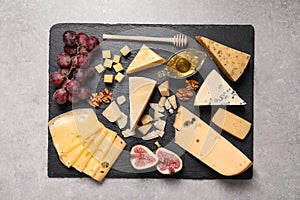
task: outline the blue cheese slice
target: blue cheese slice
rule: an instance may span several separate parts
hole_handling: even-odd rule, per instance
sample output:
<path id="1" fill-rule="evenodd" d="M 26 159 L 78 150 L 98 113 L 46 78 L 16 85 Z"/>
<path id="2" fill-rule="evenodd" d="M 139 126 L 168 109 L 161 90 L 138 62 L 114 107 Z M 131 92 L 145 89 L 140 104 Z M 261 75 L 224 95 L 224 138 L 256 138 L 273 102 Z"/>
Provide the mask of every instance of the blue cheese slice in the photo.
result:
<path id="1" fill-rule="evenodd" d="M 195 98 L 194 104 L 195 106 L 216 105 L 245 105 L 246 103 L 237 93 L 236 91 L 232 89 L 228 83 L 223 79 L 221 75 L 214 70 L 207 76 L 207 77 L 204 81 L 199 90 Z"/>

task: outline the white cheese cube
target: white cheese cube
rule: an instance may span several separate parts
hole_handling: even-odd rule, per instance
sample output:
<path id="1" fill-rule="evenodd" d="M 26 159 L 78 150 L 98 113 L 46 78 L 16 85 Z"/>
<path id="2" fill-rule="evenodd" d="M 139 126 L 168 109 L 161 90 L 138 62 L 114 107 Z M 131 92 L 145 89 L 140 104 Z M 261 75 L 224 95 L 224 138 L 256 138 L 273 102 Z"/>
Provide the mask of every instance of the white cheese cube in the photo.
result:
<path id="1" fill-rule="evenodd" d="M 168 97 L 168 101 L 169 101 L 173 108 L 173 109 L 177 109 L 177 104 L 175 95 L 171 95 L 173 96 Z"/>
<path id="2" fill-rule="evenodd" d="M 161 113 L 157 111 L 154 111 L 154 118 L 155 120 L 159 120 L 160 118 L 164 117 L 164 114 Z"/>
<path id="3" fill-rule="evenodd" d="M 163 107 L 164 106 L 167 99 L 166 97 L 161 97 L 158 103 L 159 105 Z"/>
<path id="4" fill-rule="evenodd" d="M 144 140 L 149 140 L 159 137 L 160 130 L 154 130 L 150 132 L 146 135 L 141 138 Z"/>
<path id="5" fill-rule="evenodd" d="M 147 124 L 146 124 L 142 126 L 139 127 L 138 130 L 142 135 L 146 135 L 149 130 L 151 129 L 152 125 L 153 124 L 149 123 Z"/>
<path id="6" fill-rule="evenodd" d="M 171 107 L 172 109 L 172 106 L 168 100 L 165 102 L 165 107 L 168 111 Z"/>
<path id="7" fill-rule="evenodd" d="M 111 102 L 109 106 L 102 112 L 102 114 L 108 121 L 112 122 L 116 122 L 122 115 L 122 114 L 119 108 L 115 102 L 114 100 L 113 102 Z"/>
<path id="8" fill-rule="evenodd" d="M 159 130 L 164 130 L 166 125 L 166 122 L 163 120 L 160 119 L 158 120 L 153 124 L 155 128 L 157 128 Z"/>
<path id="9" fill-rule="evenodd" d="M 153 119 L 149 114 L 147 115 L 142 116 L 142 117 L 141 121 L 143 125 L 150 123 Z"/>
<path id="10" fill-rule="evenodd" d="M 119 105 L 121 105 L 126 102 L 126 99 L 124 95 L 117 97 L 117 99 L 116 100 Z"/>
<path id="11" fill-rule="evenodd" d="M 130 130 L 131 129 L 127 129 L 124 131 L 122 131 L 122 135 L 126 138 L 128 137 L 136 135 L 135 134 L 135 132 Z"/>
<path id="12" fill-rule="evenodd" d="M 150 107 L 155 111 L 162 112 L 160 113 L 164 112 L 164 107 L 163 107 L 156 103 L 150 103 Z"/>
<path id="13" fill-rule="evenodd" d="M 121 111 L 121 116 L 118 120 L 117 118 L 117 123 L 120 129 L 123 129 L 126 125 L 128 121 L 128 116 L 126 115 L 122 112 Z"/>
<path id="14" fill-rule="evenodd" d="M 159 91 L 162 97 L 163 96 L 169 96 L 170 94 L 169 87 L 169 83 L 170 82 L 166 81 L 164 82 L 160 85 L 158 87 Z"/>

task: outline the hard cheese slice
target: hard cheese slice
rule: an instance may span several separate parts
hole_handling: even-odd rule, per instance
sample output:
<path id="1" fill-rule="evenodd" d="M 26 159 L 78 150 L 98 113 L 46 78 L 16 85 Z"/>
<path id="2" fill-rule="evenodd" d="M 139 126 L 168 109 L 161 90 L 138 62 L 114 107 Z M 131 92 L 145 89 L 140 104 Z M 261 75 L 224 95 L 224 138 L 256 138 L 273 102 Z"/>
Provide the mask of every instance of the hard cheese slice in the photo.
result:
<path id="1" fill-rule="evenodd" d="M 130 108 L 130 129 L 133 131 L 135 129 L 138 122 L 143 113 L 144 110 L 154 90 L 156 83 L 154 80 L 142 77 L 130 77 L 129 80 L 129 88 Z"/>
<path id="2" fill-rule="evenodd" d="M 237 81 L 244 71 L 250 59 L 250 55 L 224 45 L 209 39 L 201 36 L 197 36 L 196 39 L 208 52 L 212 57 L 222 71 L 229 79 L 233 81 Z"/>
<path id="3" fill-rule="evenodd" d="M 129 74 L 139 71 L 145 70 L 162 64 L 165 63 L 165 59 L 160 56 L 148 47 L 145 45 L 143 45 L 139 51 L 136 56 L 130 64 L 126 72 Z"/>
<path id="4" fill-rule="evenodd" d="M 231 176 L 239 174 L 243 172 L 252 166 L 252 162 L 238 149 L 229 142 L 203 121 L 195 115 L 182 106 L 178 109 L 178 113 L 174 122 L 175 134 L 175 143 L 176 143 L 194 156 L 213 169 L 219 173 L 226 176 Z"/>
<path id="5" fill-rule="evenodd" d="M 221 75 L 214 70 L 212 70 L 208 76 L 206 78 L 200 88 L 195 98 L 194 105 L 204 106 L 207 105 L 245 105 L 246 103 L 229 85 L 222 77 Z"/>
<path id="6" fill-rule="evenodd" d="M 227 132 L 236 137 L 240 139 L 244 139 L 248 133 L 251 127 L 251 123 L 240 117 L 228 111 L 221 108 L 219 108 L 217 112 L 215 114 L 212 119 L 212 122 Z"/>

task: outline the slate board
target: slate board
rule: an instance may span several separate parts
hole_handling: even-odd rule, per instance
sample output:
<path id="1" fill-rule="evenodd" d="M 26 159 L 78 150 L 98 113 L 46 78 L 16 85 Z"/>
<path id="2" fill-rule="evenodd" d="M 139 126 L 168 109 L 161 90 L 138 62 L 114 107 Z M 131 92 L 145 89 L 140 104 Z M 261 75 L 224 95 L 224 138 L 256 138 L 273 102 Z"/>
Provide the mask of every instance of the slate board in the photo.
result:
<path id="1" fill-rule="evenodd" d="M 246 138 L 242 141 L 222 131 L 210 122 L 213 115 L 220 106 L 190 107 L 203 120 L 209 124 L 223 136 L 244 153 L 249 159 L 253 161 L 253 90 L 254 66 L 254 28 L 250 25 L 159 25 L 149 24 L 145 25 L 141 24 L 91 24 L 65 23 L 52 26 L 50 32 L 49 73 L 59 70 L 56 62 L 56 58 L 58 54 L 63 52 L 63 48 L 62 35 L 65 30 L 73 30 L 77 32 L 84 32 L 89 35 L 93 35 L 101 39 L 102 34 L 124 34 L 159 36 L 172 36 L 178 32 L 189 36 L 189 48 L 195 48 L 204 50 L 194 39 L 196 35 L 201 35 L 242 51 L 249 53 L 251 57 L 250 61 L 244 73 L 236 83 L 230 81 L 221 73 L 225 79 L 248 104 L 244 106 L 227 106 L 226 109 L 237 114 L 252 123 L 252 127 Z M 105 178 L 170 178 L 193 179 L 252 179 L 253 167 L 238 176 L 228 177 L 219 174 L 189 154 L 185 152 L 177 145 L 173 143 L 174 133 L 173 123 L 175 118 L 175 114 L 166 116 L 167 123 L 166 132 L 168 133 L 158 142 L 181 155 L 184 165 L 183 169 L 178 173 L 171 176 L 165 176 L 152 169 L 148 172 L 138 173 L 129 165 L 128 153 L 134 144 L 143 143 L 155 152 L 154 140 L 145 142 L 138 138 L 134 137 L 125 139 L 127 146 L 109 173 Z M 86 177 L 86 175 L 78 172 L 74 169 L 65 167 L 60 161 L 53 145 L 51 136 L 48 128 L 48 177 Z M 101 56 L 101 50 L 106 48 L 112 50 L 116 53 L 122 47 L 126 44 L 131 47 L 132 51 L 130 56 L 122 59 L 123 66 L 127 66 L 135 56 L 142 43 L 134 42 L 110 42 L 101 40 L 101 45 L 99 51 L 94 53 L 92 64 L 97 64 L 103 62 Z M 83 103 L 75 105 L 68 104 L 62 105 L 58 105 L 53 102 L 52 97 L 56 87 L 49 83 L 49 120 L 58 115 L 76 108 L 89 107 L 87 104 Z M 128 80 L 120 84 L 116 83 L 110 86 L 103 85 L 103 76 L 96 75 L 90 86 L 95 88 L 91 90 L 99 91 L 106 87 L 114 91 L 114 97 L 124 93 L 128 101 L 128 93 L 124 92 L 124 88 L 128 87 Z M 179 50 L 171 45 L 165 44 L 146 43 L 149 47 L 153 49 L 163 57 L 167 58 L 175 52 Z M 200 71 L 191 78 L 202 81 L 212 69 L 217 69 L 215 64 L 209 56 Z M 121 136 L 120 130 L 118 129 L 117 125 L 109 123 L 101 114 L 106 106 L 101 106 L 99 109 L 95 109 L 98 118 L 109 128 L 115 131 Z M 157 102 L 160 97 L 158 90 L 156 89 L 150 101 Z M 176 91 L 176 84 L 178 81 L 172 80 L 175 85 L 171 85 L 172 91 Z M 156 70 L 146 74 L 148 78 L 154 76 Z M 163 78 L 157 82 L 160 83 L 165 80 Z M 150 109 L 147 106 L 145 113 Z M 141 72 L 141 76 L 146 75 Z"/>

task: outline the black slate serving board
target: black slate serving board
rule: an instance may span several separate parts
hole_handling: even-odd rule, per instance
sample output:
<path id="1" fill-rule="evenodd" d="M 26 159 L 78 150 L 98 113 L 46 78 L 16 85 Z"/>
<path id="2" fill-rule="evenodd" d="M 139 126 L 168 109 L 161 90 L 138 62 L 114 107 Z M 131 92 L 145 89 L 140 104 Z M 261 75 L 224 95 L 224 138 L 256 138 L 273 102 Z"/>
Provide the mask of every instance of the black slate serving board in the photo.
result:
<path id="1" fill-rule="evenodd" d="M 209 124 L 224 136 L 228 140 L 245 154 L 249 159 L 253 161 L 253 90 L 254 64 L 254 28 L 250 25 L 185 25 L 121 24 L 99 24 L 95 23 L 91 24 L 65 23 L 55 25 L 50 29 L 49 74 L 59 69 L 56 63 L 56 58 L 58 54 L 63 52 L 63 48 L 62 35 L 65 30 L 73 30 L 77 32 L 84 32 L 89 35 L 93 35 L 101 39 L 101 35 L 105 33 L 111 34 L 134 33 L 143 35 L 162 36 L 174 36 L 172 34 L 178 32 L 185 34 L 189 37 L 189 47 L 204 50 L 194 39 L 196 35 L 201 35 L 242 51 L 249 53 L 251 57 L 250 61 L 244 73 L 236 83 L 230 81 L 221 73 L 225 79 L 248 104 L 244 106 L 227 106 L 226 109 L 244 118 L 252 123 L 252 127 L 246 138 L 242 141 L 220 130 L 210 122 L 211 118 L 219 107 L 217 106 L 207 106 L 194 109 L 200 118 Z M 127 146 L 116 163 L 108 174 L 106 178 L 171 178 L 194 179 L 252 179 L 253 167 L 239 175 L 231 177 L 226 177 L 219 174 L 189 154 L 184 152 L 180 147 L 173 143 L 174 133 L 173 123 L 175 118 L 175 114 L 167 116 L 167 120 L 166 135 L 158 142 L 181 155 L 184 165 L 183 169 L 178 173 L 171 176 L 162 175 L 154 170 L 142 173 L 138 173 L 132 169 L 129 162 L 128 153 L 132 146 L 141 142 L 146 145 L 155 152 L 154 140 L 144 142 L 139 138 L 126 138 Z M 77 172 L 75 169 L 66 167 L 60 162 L 48 130 L 48 177 L 86 177 L 85 174 Z M 100 56 L 102 47 L 113 45 L 107 49 L 119 49 L 125 45 L 134 47 L 130 56 L 122 59 L 123 66 L 127 67 L 134 57 L 142 43 L 132 42 L 103 42 L 102 39 L 100 49 L 96 52 L 92 62 L 95 65 L 102 62 Z M 53 102 L 52 97 L 56 87 L 49 83 L 49 120 L 58 115 L 76 108 L 89 107 L 88 105 L 83 103 L 75 106 L 70 104 L 58 105 Z M 124 88 L 128 87 L 126 80 L 121 84 L 115 83 L 110 86 L 103 85 L 103 75 L 95 78 L 97 82 L 93 83 L 95 91 L 99 91 L 106 87 L 115 92 L 117 96 L 123 94 L 128 98 Z M 209 56 L 199 72 L 192 77 L 202 83 L 207 74 L 213 69 L 217 69 L 216 65 Z M 165 45 L 147 43 L 147 45 L 165 58 L 167 58 L 179 49 L 176 48 L 171 45 Z M 99 119 L 106 126 L 115 131 L 121 136 L 120 131 L 116 125 L 109 123 L 101 114 L 105 107 L 94 109 Z M 156 89 L 150 101 L 157 102 L 160 97 L 158 90 Z M 164 81 L 165 80 L 158 80 L 158 84 Z M 153 76 L 150 72 L 149 77 Z"/>

